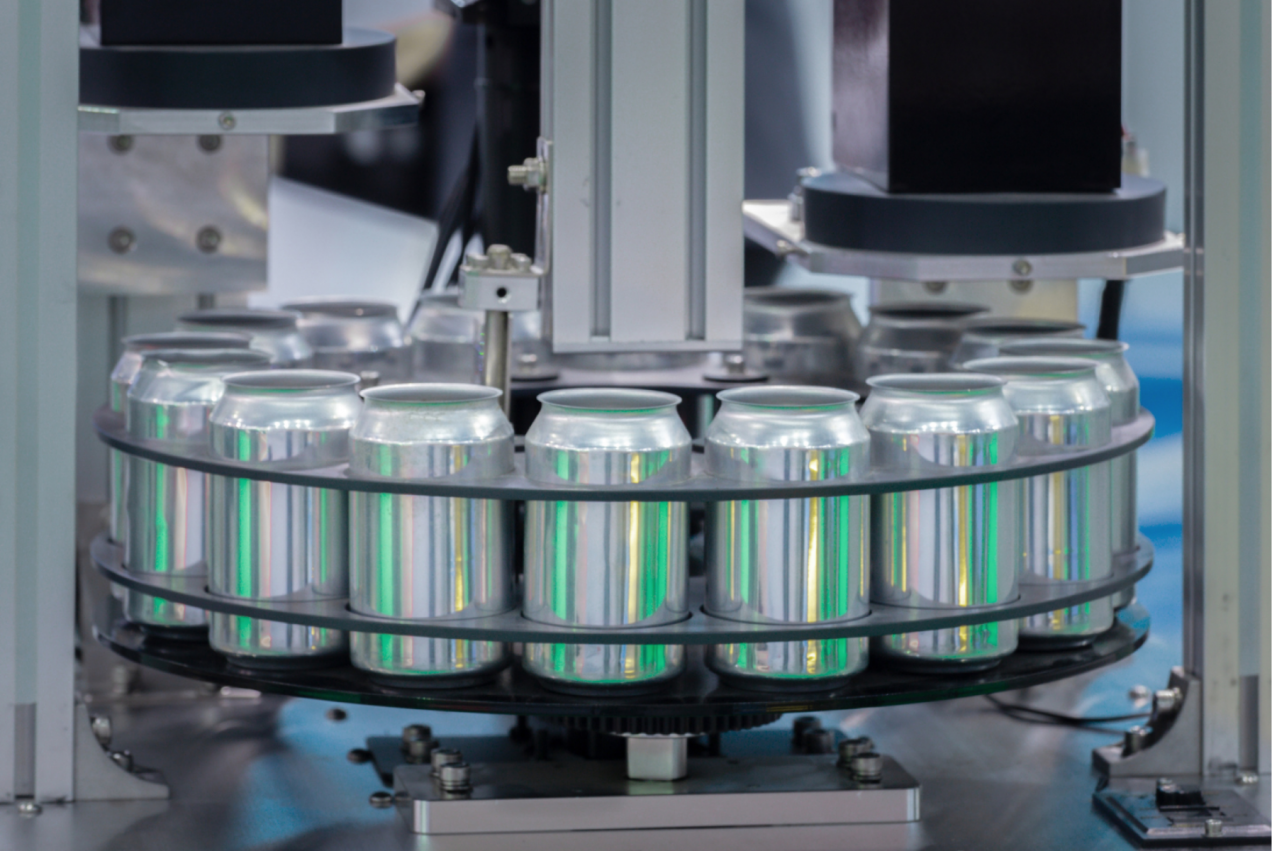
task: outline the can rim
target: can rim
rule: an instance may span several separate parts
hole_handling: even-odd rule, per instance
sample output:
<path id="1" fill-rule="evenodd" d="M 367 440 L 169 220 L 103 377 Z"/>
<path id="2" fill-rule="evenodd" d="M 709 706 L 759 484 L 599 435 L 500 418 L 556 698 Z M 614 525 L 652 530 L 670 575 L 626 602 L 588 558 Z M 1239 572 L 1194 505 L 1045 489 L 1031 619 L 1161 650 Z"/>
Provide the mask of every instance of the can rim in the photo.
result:
<path id="1" fill-rule="evenodd" d="M 1001 390 L 1007 381 L 997 376 L 975 372 L 948 373 L 901 373 L 876 376 L 867 380 L 867 384 L 874 390 L 893 391 L 924 396 L 934 395 L 963 396 L 983 395 Z"/>
<path id="2" fill-rule="evenodd" d="M 943 328 L 950 327 L 952 321 L 966 320 L 975 315 L 988 312 L 989 307 L 966 302 L 945 302 L 924 301 L 920 302 L 887 302 L 869 305 L 872 320 L 877 316 L 884 317 L 892 323 L 918 327 L 933 325 Z"/>
<path id="3" fill-rule="evenodd" d="M 182 324 L 191 326 L 266 329 L 284 329 L 297 327 L 299 316 L 295 311 L 277 310 L 221 308 L 214 308 L 183 313 L 177 320 Z"/>
<path id="4" fill-rule="evenodd" d="M 722 402 L 760 408 L 788 410 L 816 408 L 821 409 L 843 408 L 851 405 L 861 398 L 858 394 L 846 389 L 818 386 L 782 385 L 767 385 L 727 389 L 717 394 L 717 398 Z"/>
<path id="5" fill-rule="evenodd" d="M 213 349 L 244 349 L 250 346 L 251 339 L 248 335 L 232 332 L 169 331 L 131 335 L 122 340 L 127 351 L 138 352 L 160 349 L 208 350 Z"/>
<path id="6" fill-rule="evenodd" d="M 975 359 L 962 365 L 970 372 L 1001 376 L 1021 377 L 1033 380 L 1071 380 L 1078 377 L 1095 376 L 1096 365 L 1089 359 L 1053 357 L 1013 356 L 1001 357 Z"/>
<path id="7" fill-rule="evenodd" d="M 1032 318 L 1010 318 L 1000 317 L 982 317 L 970 319 L 965 327 L 965 335 L 988 337 L 1060 333 L 1085 330 L 1086 325 L 1073 321 Z"/>
<path id="8" fill-rule="evenodd" d="M 681 397 L 667 392 L 634 388 L 614 388 L 593 387 L 589 388 L 571 388 L 547 391 L 536 397 L 541 404 L 567 409 L 597 413 L 635 413 L 676 407 L 682 402 Z"/>
<path id="9" fill-rule="evenodd" d="M 305 316 L 311 315 L 350 320 L 389 318 L 398 319 L 398 310 L 396 305 L 390 301 L 353 299 L 340 296 L 334 297 L 317 297 L 289 301 L 281 306 L 281 310 L 295 312 Z"/>
<path id="10" fill-rule="evenodd" d="M 369 388 L 361 392 L 362 397 L 369 402 L 408 406 L 417 405 L 449 405 L 498 400 L 504 393 L 500 389 L 483 385 L 456 383 L 405 383 Z"/>
<path id="11" fill-rule="evenodd" d="M 360 381 L 360 377 L 351 373 L 326 370 L 307 370 L 281 369 L 277 370 L 259 370 L 238 372 L 225 377 L 224 382 L 228 392 L 234 391 L 268 393 L 299 393 L 355 387 Z"/>
<path id="12" fill-rule="evenodd" d="M 168 348 L 142 351 L 143 362 L 161 362 L 170 366 L 191 367 L 223 367 L 227 366 L 248 367 L 255 365 L 266 366 L 271 359 L 267 353 L 248 348 L 210 348 L 198 349 Z"/>
<path id="13" fill-rule="evenodd" d="M 999 348 L 1000 354 L 1020 356 L 1053 356 L 1098 359 L 1110 358 L 1124 354 L 1130 348 L 1129 344 L 1123 341 L 1085 338 L 1042 338 L 1017 340 L 1002 344 Z"/>
<path id="14" fill-rule="evenodd" d="M 850 303 L 852 294 L 834 290 L 770 286 L 757 288 L 744 292 L 744 301 L 750 306 L 773 307 L 801 307 L 839 303 Z"/>

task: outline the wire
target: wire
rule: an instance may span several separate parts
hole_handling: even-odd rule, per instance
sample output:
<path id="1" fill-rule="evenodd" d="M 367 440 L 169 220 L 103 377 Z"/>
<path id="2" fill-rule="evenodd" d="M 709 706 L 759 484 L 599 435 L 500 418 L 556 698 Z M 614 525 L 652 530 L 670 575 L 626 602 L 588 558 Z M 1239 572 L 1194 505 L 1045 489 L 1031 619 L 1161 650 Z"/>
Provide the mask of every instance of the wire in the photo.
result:
<path id="1" fill-rule="evenodd" d="M 1146 712 L 1104 716 L 1078 716 L 1041 709 L 1021 704 L 1008 703 L 990 695 L 986 695 L 986 699 L 999 711 L 1016 720 L 1028 723 L 1038 723 L 1092 730 L 1101 732 L 1122 733 L 1122 730 L 1100 727 L 1099 725 L 1124 721 L 1141 720 L 1150 717 L 1151 713 Z"/>

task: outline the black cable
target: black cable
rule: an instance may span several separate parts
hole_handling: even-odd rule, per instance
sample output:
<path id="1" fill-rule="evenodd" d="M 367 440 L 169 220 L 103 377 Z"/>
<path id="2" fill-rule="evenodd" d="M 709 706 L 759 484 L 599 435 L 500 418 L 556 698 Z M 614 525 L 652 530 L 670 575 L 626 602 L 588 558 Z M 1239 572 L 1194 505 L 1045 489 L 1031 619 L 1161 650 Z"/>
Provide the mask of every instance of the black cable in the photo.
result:
<path id="1" fill-rule="evenodd" d="M 1126 280 L 1107 280 L 1102 294 L 1100 311 L 1096 334 L 1096 339 L 1115 340 L 1119 339 L 1120 325 L 1120 318 L 1125 291 Z"/>
<path id="2" fill-rule="evenodd" d="M 1107 716 L 1078 716 L 1041 709 L 1021 704 L 1007 703 L 991 695 L 987 695 L 986 699 L 999 711 L 1016 720 L 1028 723 L 1043 723 L 1120 734 L 1122 730 L 1102 728 L 1097 725 L 1123 721 L 1140 720 L 1150 717 L 1151 713 L 1135 713 Z"/>

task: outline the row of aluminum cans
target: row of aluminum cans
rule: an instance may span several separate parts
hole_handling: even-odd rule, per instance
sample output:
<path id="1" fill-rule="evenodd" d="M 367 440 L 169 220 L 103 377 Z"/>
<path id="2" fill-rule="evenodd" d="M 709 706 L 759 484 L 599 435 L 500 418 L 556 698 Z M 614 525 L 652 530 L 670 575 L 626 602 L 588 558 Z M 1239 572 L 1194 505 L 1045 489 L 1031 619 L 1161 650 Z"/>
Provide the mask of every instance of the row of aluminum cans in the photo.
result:
<path id="1" fill-rule="evenodd" d="M 882 495 L 712 503 L 706 525 L 707 611 L 719 617 L 757 623 L 846 623 L 867 614 L 871 601 L 914 608 L 988 607 L 1015 599 L 1021 583 L 1081 582 L 1110 576 L 1115 557 L 1135 549 L 1134 455 L 1101 464 L 1022 480 Z M 301 601 L 347 597 L 359 614 L 394 619 L 464 618 L 513 606 L 512 502 L 340 491 L 213 476 L 132 456 L 119 460 L 113 532 L 131 572 L 205 574 L 211 593 L 254 601 Z M 1060 453 L 1107 443 L 1113 426 L 1136 418 L 1139 388 L 1118 343 L 1051 338 L 1004 345 L 1002 356 L 970 362 L 966 372 L 878 377 L 860 414 L 850 391 L 821 387 L 754 386 L 726 391 L 705 439 L 708 473 L 751 483 L 860 478 L 872 469 L 912 470 L 1001 464 L 1017 456 Z M 135 340 L 115 372 L 112 399 L 134 437 L 279 469 L 318 469 L 348 462 L 354 475 L 392 479 L 491 478 L 513 470 L 513 433 L 492 388 L 450 384 L 399 384 L 358 391 L 359 376 L 331 370 L 264 369 L 276 356 L 248 348 L 255 340 L 223 333 L 180 332 Z M 645 628 L 687 617 L 688 511 L 684 502 L 528 502 L 524 551 L 524 615 L 534 621 L 571 627 Z M 1111 626 L 1115 602 L 1109 598 L 1025 619 L 877 638 L 741 644 L 711 647 L 714 669 L 745 684 L 831 687 L 865 668 L 870 653 L 914 670 L 969 670 L 994 665 L 1024 640 L 1046 645 L 1084 643 Z M 690 476 L 691 439 L 676 413 L 677 396 L 648 390 L 584 389 L 549 391 L 525 442 L 527 476 L 544 483 L 653 485 L 681 481 Z M 507 664 L 510 650 L 501 643 L 342 632 L 198 610 L 140 594 L 128 594 L 127 615 L 150 632 L 178 637 L 209 627 L 208 641 L 236 664 L 260 667 L 332 663 L 350 652 L 354 665 L 393 682 L 432 685 L 483 677 Z M 684 665 L 683 648 L 673 645 L 529 644 L 521 664 L 556 688 L 646 689 L 676 676 Z"/>

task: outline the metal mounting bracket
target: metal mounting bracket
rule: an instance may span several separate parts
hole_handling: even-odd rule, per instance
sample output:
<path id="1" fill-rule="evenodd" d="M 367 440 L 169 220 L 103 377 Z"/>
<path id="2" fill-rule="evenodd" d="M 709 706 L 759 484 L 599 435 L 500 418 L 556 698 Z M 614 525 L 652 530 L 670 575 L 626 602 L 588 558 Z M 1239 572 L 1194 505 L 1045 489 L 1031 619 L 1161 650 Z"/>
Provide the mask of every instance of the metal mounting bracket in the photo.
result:
<path id="1" fill-rule="evenodd" d="M 1152 715 L 1146 725 L 1134 727 L 1127 731 L 1124 741 L 1093 749 L 1092 760 L 1095 768 L 1108 777 L 1157 777 L 1176 774 L 1198 774 L 1202 771 L 1201 736 L 1200 681 L 1179 667 L 1173 667 L 1168 686 L 1154 694 Z"/>
<path id="2" fill-rule="evenodd" d="M 110 738 L 109 722 L 105 718 L 91 719 L 86 704 L 77 704 L 75 708 L 74 749 L 74 793 L 76 801 L 133 800 L 162 800 L 170 797 L 170 790 L 158 772 L 133 766 L 131 754 L 126 751 L 111 751 L 108 746 Z"/>

